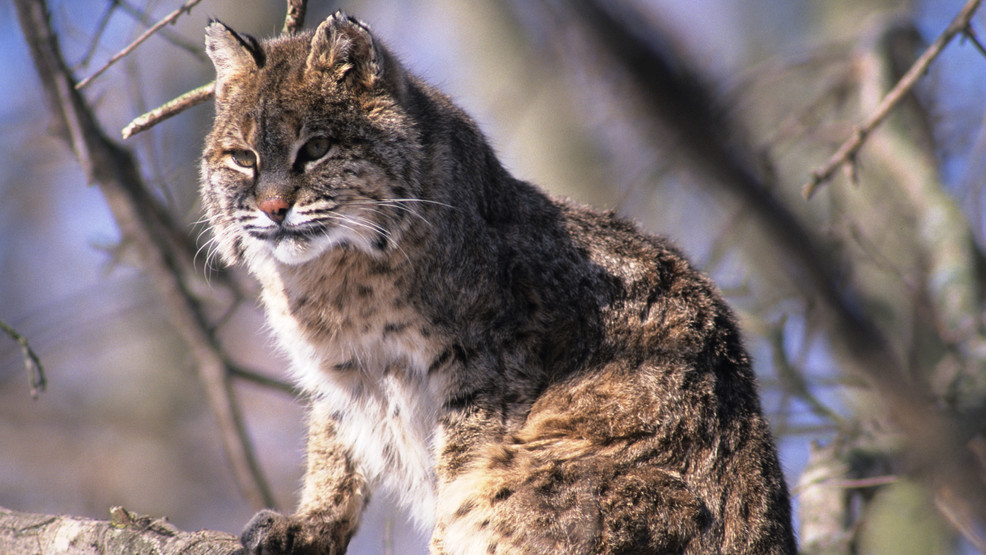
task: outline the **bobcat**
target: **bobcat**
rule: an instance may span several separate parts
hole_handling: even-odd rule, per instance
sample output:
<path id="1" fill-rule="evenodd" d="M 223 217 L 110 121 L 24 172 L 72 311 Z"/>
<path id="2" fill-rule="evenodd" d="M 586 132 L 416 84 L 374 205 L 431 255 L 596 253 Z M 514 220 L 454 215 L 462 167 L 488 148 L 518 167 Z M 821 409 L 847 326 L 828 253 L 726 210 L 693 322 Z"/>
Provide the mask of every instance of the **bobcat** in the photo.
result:
<path id="1" fill-rule="evenodd" d="M 432 553 L 794 553 L 788 495 L 767 423 L 761 413 L 754 377 L 732 314 L 713 286 L 668 241 L 644 234 L 621 218 L 553 199 L 507 173 L 472 120 L 438 91 L 410 75 L 362 23 L 339 12 L 311 31 L 261 42 L 213 20 L 206 29 L 207 51 L 217 70 L 215 124 L 206 141 L 202 166 L 202 194 L 218 252 L 228 264 L 244 264 L 262 285 L 262 303 L 297 382 L 310 398 L 307 470 L 299 507 L 292 516 L 261 510 L 240 537 L 249 553 L 343 553 L 373 490 L 386 491 L 431 533 Z"/>

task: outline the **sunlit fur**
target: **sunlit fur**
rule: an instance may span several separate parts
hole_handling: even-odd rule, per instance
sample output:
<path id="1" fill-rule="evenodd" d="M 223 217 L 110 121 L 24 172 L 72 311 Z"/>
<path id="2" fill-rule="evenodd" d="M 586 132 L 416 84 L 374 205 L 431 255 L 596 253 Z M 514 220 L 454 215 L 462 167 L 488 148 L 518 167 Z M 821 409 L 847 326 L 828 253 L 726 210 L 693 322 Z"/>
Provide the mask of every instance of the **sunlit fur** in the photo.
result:
<path id="1" fill-rule="evenodd" d="M 620 218 L 553 199 L 508 174 L 472 121 L 442 94 L 409 75 L 361 23 L 337 13 L 311 32 L 260 42 L 214 21 L 207 29 L 207 50 L 217 69 L 216 118 L 202 157 L 202 198 L 215 239 L 210 247 L 229 264 L 244 264 L 259 281 L 270 326 L 291 363 L 290 372 L 311 399 L 306 477 L 299 507 L 292 516 L 262 510 L 246 527 L 241 540 L 250 553 L 338 553 L 344 550 L 372 493 L 385 492 L 431 532 L 433 553 L 793 553 L 788 496 L 767 425 L 761 415 L 753 375 L 731 313 L 711 283 L 664 240 L 648 236 Z"/>

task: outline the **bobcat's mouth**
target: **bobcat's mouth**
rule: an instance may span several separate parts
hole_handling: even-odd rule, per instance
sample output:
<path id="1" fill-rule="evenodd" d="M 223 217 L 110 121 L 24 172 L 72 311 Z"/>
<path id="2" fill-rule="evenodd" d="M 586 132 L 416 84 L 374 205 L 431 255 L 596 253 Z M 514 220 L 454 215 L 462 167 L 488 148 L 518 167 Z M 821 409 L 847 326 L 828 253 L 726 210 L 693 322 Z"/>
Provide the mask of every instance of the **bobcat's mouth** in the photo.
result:
<path id="1" fill-rule="evenodd" d="M 327 229 L 321 224 L 308 223 L 299 225 L 287 225 L 281 224 L 259 229 L 253 228 L 246 231 L 253 237 L 263 241 L 278 242 L 285 239 L 304 240 L 326 235 Z"/>

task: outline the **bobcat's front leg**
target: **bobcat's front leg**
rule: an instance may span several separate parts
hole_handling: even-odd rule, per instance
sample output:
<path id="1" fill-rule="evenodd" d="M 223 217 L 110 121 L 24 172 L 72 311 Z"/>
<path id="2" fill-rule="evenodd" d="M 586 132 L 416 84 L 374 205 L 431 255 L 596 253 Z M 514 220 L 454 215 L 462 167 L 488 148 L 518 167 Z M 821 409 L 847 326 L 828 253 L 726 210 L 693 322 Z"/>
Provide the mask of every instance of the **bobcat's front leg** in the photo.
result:
<path id="1" fill-rule="evenodd" d="M 307 468 L 300 506 L 294 515 L 286 516 L 270 510 L 264 510 L 257 513 L 246 526 L 240 539 L 248 553 L 260 555 L 295 554 L 342 554 L 358 526 L 360 516 L 368 500 L 367 484 L 345 447 L 337 442 L 334 422 L 327 408 L 316 401 L 311 409 L 307 447 Z"/>

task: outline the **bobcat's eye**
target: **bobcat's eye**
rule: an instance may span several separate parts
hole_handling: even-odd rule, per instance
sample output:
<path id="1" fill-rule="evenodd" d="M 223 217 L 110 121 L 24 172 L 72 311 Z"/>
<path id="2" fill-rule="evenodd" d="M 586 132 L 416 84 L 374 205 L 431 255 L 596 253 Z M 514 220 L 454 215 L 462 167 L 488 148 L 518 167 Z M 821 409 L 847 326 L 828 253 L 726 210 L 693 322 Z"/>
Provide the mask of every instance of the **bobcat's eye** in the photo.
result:
<path id="1" fill-rule="evenodd" d="M 256 154 L 250 150 L 238 149 L 240 150 L 232 150 L 230 154 L 234 162 L 238 165 L 245 168 L 251 168 L 255 167 L 257 160 Z"/>
<path id="2" fill-rule="evenodd" d="M 296 163 L 301 164 L 319 159 L 327 153 L 331 145 L 330 140 L 326 137 L 314 137 L 306 142 L 299 150 Z"/>

